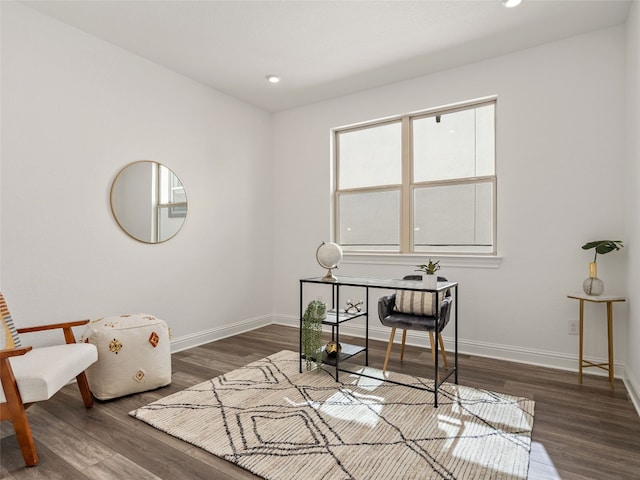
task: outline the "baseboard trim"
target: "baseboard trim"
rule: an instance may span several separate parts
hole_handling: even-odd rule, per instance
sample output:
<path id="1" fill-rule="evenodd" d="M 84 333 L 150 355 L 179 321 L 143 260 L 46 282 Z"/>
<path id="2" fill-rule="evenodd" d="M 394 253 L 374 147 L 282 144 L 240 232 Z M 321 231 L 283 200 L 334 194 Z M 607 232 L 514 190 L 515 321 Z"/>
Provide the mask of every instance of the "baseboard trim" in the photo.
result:
<path id="1" fill-rule="evenodd" d="M 556 352 L 534 349 L 529 349 L 485 342 L 458 340 L 458 353 L 533 365 L 575 372 L 578 372 L 578 356 Z M 389 338 L 389 329 L 381 325 L 369 325 L 369 338 L 387 342 Z M 409 331 L 407 337 L 407 344 L 415 346 L 428 345 L 428 333 L 422 332 Z M 297 316 L 278 315 L 274 317 L 273 323 L 289 326 L 298 327 L 300 322 Z M 343 324 L 339 330 L 344 334 L 357 337 L 362 337 L 363 325 L 352 324 Z M 625 379 L 624 362 L 614 362 L 615 377 Z M 587 369 L 582 373 L 589 375 L 606 376 L 607 373 L 598 369 Z M 445 347 L 448 351 L 453 350 L 454 341 L 452 337 L 443 336 Z M 606 362 L 607 358 L 589 358 L 596 363 Z M 396 334 L 396 341 L 400 339 L 400 334 Z"/>
<path id="2" fill-rule="evenodd" d="M 633 376 L 632 372 L 628 370 L 625 376 L 624 381 L 625 386 L 629 395 L 631 401 L 636 409 L 639 416 L 640 414 L 640 382 Z"/>
<path id="3" fill-rule="evenodd" d="M 199 332 L 192 334 L 174 338 L 171 341 L 171 353 L 176 353 L 191 348 L 239 334 L 274 323 L 272 314 L 263 316 L 255 317 L 239 322 Z"/>

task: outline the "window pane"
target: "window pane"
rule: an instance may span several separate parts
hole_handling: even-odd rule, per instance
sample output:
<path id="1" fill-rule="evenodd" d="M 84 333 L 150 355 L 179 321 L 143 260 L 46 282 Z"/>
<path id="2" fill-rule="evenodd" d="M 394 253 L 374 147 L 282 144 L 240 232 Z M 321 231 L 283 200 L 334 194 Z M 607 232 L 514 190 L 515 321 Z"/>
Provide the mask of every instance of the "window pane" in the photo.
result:
<path id="1" fill-rule="evenodd" d="M 495 105 L 493 104 L 474 109 L 476 114 L 476 176 L 486 176 L 495 174 Z"/>
<path id="2" fill-rule="evenodd" d="M 339 161 L 338 182 L 338 189 L 345 189 L 386 185 L 395 185 L 401 183 L 401 122 L 396 122 L 379 126 L 341 133 L 337 136 L 338 140 L 338 157 Z"/>
<path id="3" fill-rule="evenodd" d="M 338 242 L 346 250 L 376 250 L 399 251 L 400 194 L 399 190 L 387 191 L 341 194 L 338 199 L 339 207 L 339 237 Z"/>
<path id="4" fill-rule="evenodd" d="M 482 107 L 413 120 L 412 125 L 414 163 L 414 182 L 419 182 L 490 175 L 494 175 L 494 104 Z"/>
<path id="5" fill-rule="evenodd" d="M 414 251 L 439 251 L 454 252 L 458 251 L 493 252 L 493 185 L 490 181 L 482 183 L 419 188 L 414 189 Z"/>
<path id="6" fill-rule="evenodd" d="M 183 185 L 173 171 L 172 171 L 163 165 L 159 165 L 159 183 L 160 187 L 159 194 L 159 202 L 162 204 L 186 202 L 186 197 Z"/>
<path id="7" fill-rule="evenodd" d="M 168 206 L 166 207 L 158 207 L 158 238 L 154 241 L 162 242 L 167 240 L 174 236 L 181 228 L 184 222 L 187 211 L 187 206 L 181 206 L 177 207 L 173 206 Z"/>

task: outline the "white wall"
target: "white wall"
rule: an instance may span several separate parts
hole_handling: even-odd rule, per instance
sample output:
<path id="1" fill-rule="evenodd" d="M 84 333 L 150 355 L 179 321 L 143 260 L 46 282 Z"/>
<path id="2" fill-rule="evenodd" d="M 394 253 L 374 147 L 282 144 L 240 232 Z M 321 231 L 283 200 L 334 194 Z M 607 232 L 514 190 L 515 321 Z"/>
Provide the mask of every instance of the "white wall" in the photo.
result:
<path id="1" fill-rule="evenodd" d="M 263 287 L 272 279 L 272 253 L 271 114 L 221 94 L 17 3 L 2 2 L 2 194 L 1 286 L 18 326 L 142 311 L 154 314 L 170 323 L 175 341 L 192 340 L 191 335 L 218 336 L 271 320 L 272 304 L 271 292 Z M 119 169 L 134 160 L 155 160 L 173 169 L 186 187 L 190 208 L 182 232 L 164 244 L 148 245 L 134 241 L 119 229 L 109 209 L 110 186 Z"/>
<path id="2" fill-rule="evenodd" d="M 625 239 L 624 186 L 625 39 L 623 27 L 599 31 L 455 69 L 276 114 L 274 118 L 275 218 L 276 233 L 274 295 L 276 320 L 296 324 L 298 308 L 298 278 L 322 274 L 315 261 L 314 252 L 320 241 L 330 239 L 330 128 L 497 94 L 498 251 L 503 260 L 499 268 L 455 266 L 461 262 L 444 258 L 441 273 L 460 283 L 460 334 L 464 351 L 577 369 L 578 337 L 568 335 L 568 321 L 578 319 L 578 302 L 565 298 L 570 291 L 580 291 L 592 255 L 579 248 L 587 241 L 601 239 Z M 585 350 L 591 357 L 606 358 L 605 313 L 602 305 L 588 305 Z M 609 293 L 626 293 L 626 250 L 599 257 L 599 273 Z M 371 264 L 355 263 L 353 259 L 340 267 L 338 274 L 400 277 L 413 271 L 418 260 Z M 615 306 L 616 361 L 621 368 L 626 356 L 627 304 Z M 386 339 L 388 330 L 381 327 L 374 313 L 371 324 L 375 335 Z"/>
<path id="3" fill-rule="evenodd" d="M 640 5 L 637 1 L 632 4 L 627 24 L 627 83 L 626 87 L 627 119 L 627 188 L 626 204 L 628 248 L 629 246 L 628 263 L 629 327 L 626 339 L 628 356 L 627 354 L 626 377 L 628 390 L 635 393 L 634 401 L 640 413 L 640 268 L 640 253 L 637 247 L 640 241 L 640 218 L 637 213 L 640 202 L 640 81 Z"/>
<path id="4" fill-rule="evenodd" d="M 568 292 L 580 289 L 591 256 L 579 248 L 587 240 L 616 237 L 625 241 L 628 248 L 599 259 L 599 272 L 610 292 L 630 294 L 630 303 L 616 306 L 616 360 L 638 392 L 640 373 L 640 319 L 633 305 L 639 281 L 637 271 L 624 265 L 638 262 L 631 246 L 640 234 L 636 211 L 619 207 L 638 204 L 638 12 L 634 4 L 628 28 L 607 29 L 452 70 L 284 112 L 274 116 L 211 90 L 120 49 L 12 2 L 2 2 L 2 125 L 0 204 L 0 283 L 19 325 L 141 311 L 153 313 L 171 323 L 175 348 L 227 335 L 272 320 L 297 324 L 299 278 L 322 274 L 313 257 L 320 240 L 330 240 L 330 128 L 493 94 L 498 94 L 498 245 L 502 263 L 479 264 L 444 257 L 442 273 L 460 282 L 462 348 L 467 351 L 575 369 L 578 337 L 567 335 L 567 320 L 577 319 L 577 304 L 565 297 Z M 139 244 L 119 230 L 109 211 L 109 188 L 119 168 L 141 158 L 155 160 L 170 166 L 184 183 L 190 204 L 185 226 L 175 239 L 160 245 Z M 350 258 L 336 273 L 399 277 L 411 272 L 419 259 L 385 259 L 369 264 Z M 589 305 L 586 350 L 593 357 L 605 358 L 603 310 Z M 373 315 L 373 336 L 387 336 Z M 634 46 L 625 55 L 625 40 Z M 625 113 L 629 121 L 625 145 Z"/>

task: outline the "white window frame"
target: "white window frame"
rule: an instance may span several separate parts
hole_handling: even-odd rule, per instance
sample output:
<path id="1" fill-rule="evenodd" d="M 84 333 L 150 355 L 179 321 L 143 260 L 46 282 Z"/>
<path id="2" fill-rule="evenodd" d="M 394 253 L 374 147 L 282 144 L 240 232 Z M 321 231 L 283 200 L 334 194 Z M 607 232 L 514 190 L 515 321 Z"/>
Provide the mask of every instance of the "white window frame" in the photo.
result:
<path id="1" fill-rule="evenodd" d="M 339 198 L 342 194 L 396 190 L 400 190 L 400 239 L 399 250 L 383 250 L 344 248 L 347 255 L 376 255 L 380 254 L 410 256 L 440 255 L 493 257 L 497 256 L 497 151 L 495 147 L 497 132 L 497 95 L 482 98 L 378 120 L 370 121 L 344 127 L 334 128 L 332 132 L 333 148 L 333 183 L 332 192 L 333 240 L 340 244 L 340 225 Z M 453 179 L 421 182 L 413 182 L 412 120 L 441 115 L 484 106 L 494 104 L 494 164 L 493 175 L 470 177 L 462 177 Z M 474 248 L 458 251 L 432 249 L 416 251 L 412 248 L 414 243 L 413 202 L 415 189 L 427 186 L 444 186 L 477 184 L 480 183 L 492 183 L 492 245 L 490 251 L 474 251 Z M 339 189 L 339 136 L 343 133 L 379 126 L 399 121 L 402 125 L 402 183 L 398 185 L 381 185 L 370 187 Z"/>

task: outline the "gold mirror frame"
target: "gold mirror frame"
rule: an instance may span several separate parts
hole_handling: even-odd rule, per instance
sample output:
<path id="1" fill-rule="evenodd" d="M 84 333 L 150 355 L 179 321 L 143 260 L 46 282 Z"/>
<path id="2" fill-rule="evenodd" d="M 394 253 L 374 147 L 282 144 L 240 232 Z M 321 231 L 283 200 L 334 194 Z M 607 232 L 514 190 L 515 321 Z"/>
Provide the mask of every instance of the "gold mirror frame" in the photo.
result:
<path id="1" fill-rule="evenodd" d="M 146 160 L 131 162 L 120 170 L 113 181 L 110 193 L 110 204 L 113 217 L 120 228 L 130 237 L 143 243 L 154 244 L 166 242 L 175 236 L 181 229 L 186 218 L 188 207 L 186 192 L 182 183 L 175 173 L 164 165 L 154 161 Z"/>

